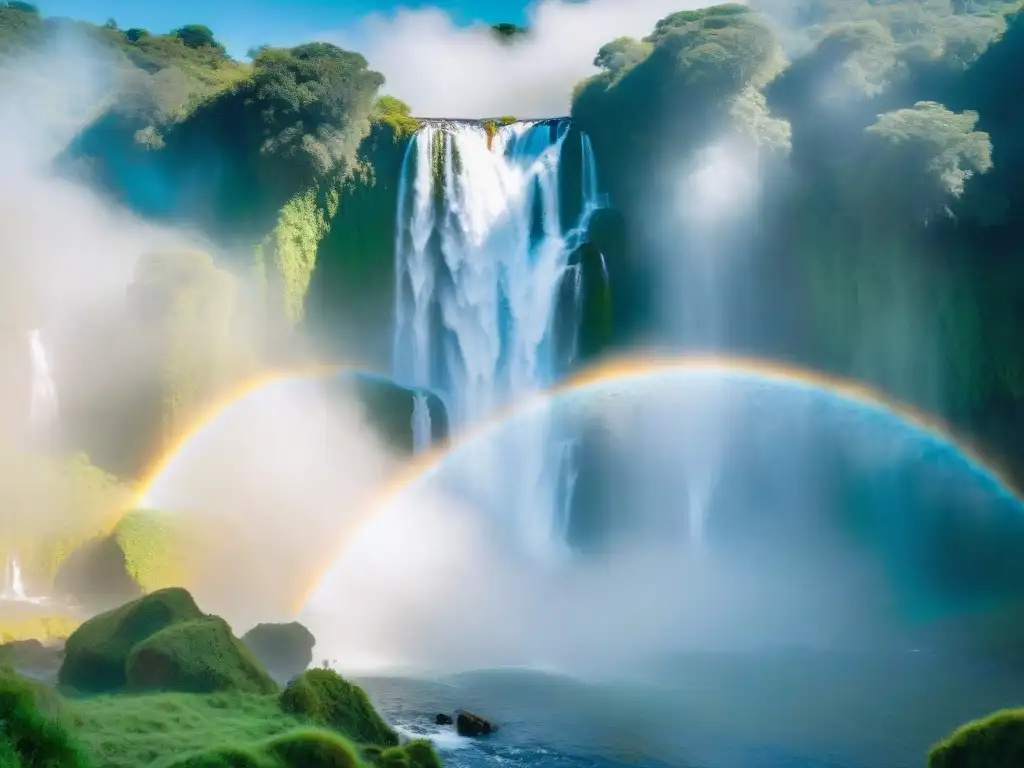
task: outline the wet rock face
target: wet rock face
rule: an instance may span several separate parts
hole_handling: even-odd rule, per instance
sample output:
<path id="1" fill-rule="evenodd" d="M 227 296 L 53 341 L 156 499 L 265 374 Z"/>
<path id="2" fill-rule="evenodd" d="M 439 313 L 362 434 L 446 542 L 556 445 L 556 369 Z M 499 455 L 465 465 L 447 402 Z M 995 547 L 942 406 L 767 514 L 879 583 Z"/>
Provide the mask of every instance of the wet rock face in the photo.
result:
<path id="1" fill-rule="evenodd" d="M 456 720 L 456 730 L 460 736 L 475 738 L 491 734 L 497 730 L 497 726 L 487 719 L 473 713 L 463 711 L 458 714 Z"/>
<path id="2" fill-rule="evenodd" d="M 440 713 L 435 716 L 435 724 L 440 725 L 453 725 L 453 720 L 451 716 L 443 713 Z"/>

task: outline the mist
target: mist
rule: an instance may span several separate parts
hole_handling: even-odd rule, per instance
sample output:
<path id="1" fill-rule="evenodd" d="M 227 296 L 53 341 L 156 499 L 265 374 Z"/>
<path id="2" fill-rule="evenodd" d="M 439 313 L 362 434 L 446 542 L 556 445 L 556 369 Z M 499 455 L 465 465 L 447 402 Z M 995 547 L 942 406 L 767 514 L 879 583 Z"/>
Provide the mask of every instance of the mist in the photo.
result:
<path id="1" fill-rule="evenodd" d="M 706 6 L 697 0 L 588 0 L 581 2 L 542 0 L 528 7 L 526 25 L 531 31 L 530 36 L 508 45 L 496 40 L 489 27 L 500 19 L 465 27 L 458 25 L 440 8 L 402 9 L 391 15 L 379 14 L 368 16 L 357 31 L 325 31 L 320 38 L 363 53 L 372 67 L 386 75 L 386 91 L 409 104 L 414 115 L 425 117 L 473 118 L 513 115 L 521 119 L 568 115 L 573 88 L 582 80 L 598 72 L 592 63 L 600 47 L 621 36 L 643 37 L 649 34 L 657 21 L 671 13 Z"/>
<path id="2" fill-rule="evenodd" d="M 203 610 L 225 617 L 240 634 L 257 622 L 291 620 L 303 598 L 339 547 L 345 532 L 365 513 L 379 487 L 400 465 L 400 460 L 382 443 L 352 391 L 336 381 L 316 379 L 282 379 L 264 386 L 227 409 L 185 445 L 146 492 L 141 505 L 168 514 L 186 542 L 182 572 L 184 583 Z M 385 556 L 371 566 L 375 574 L 389 567 Z"/>
<path id="3" fill-rule="evenodd" d="M 927 603 L 946 616 L 956 601 L 941 583 L 950 572 L 931 568 L 941 542 L 933 533 L 948 524 L 948 505 L 973 497 L 974 526 L 999 526 L 1005 541 L 1019 540 L 1023 532 L 998 491 L 969 469 L 950 464 L 921 466 L 923 436 L 893 417 L 871 417 L 827 394 L 752 377 L 657 375 L 607 387 L 558 401 L 600 422 L 609 445 L 604 462 L 582 468 L 601 484 L 573 528 L 587 528 L 593 545 L 562 559 L 539 558 L 522 534 L 525 523 L 503 491 L 514 470 L 513 454 L 494 464 L 510 475 L 489 477 L 494 493 L 480 492 L 479 453 L 517 443 L 508 436 L 532 428 L 549 413 L 544 401 L 461 446 L 420 480 L 386 502 L 346 546 L 300 616 L 318 638 L 317 654 L 349 672 L 412 669 L 437 673 L 518 665 L 588 678 L 651 678 L 665 661 L 680 654 L 873 653 L 892 659 L 920 648 L 944 649 L 947 638 L 918 609 Z M 979 550 L 972 556 L 1002 567 L 1014 559 L 1011 550 Z M 976 596 L 1005 582 L 1006 574 L 970 586 Z M 865 520 L 856 531 L 848 526 L 852 515 Z M 712 464 L 701 449 L 710 444 Z"/>
<path id="4" fill-rule="evenodd" d="M 113 469 L 80 440 L 83 434 L 108 435 L 110 441 L 133 427 L 131 405 L 153 388 L 152 337 L 139 328 L 126 299 L 141 257 L 154 252 L 175 253 L 211 249 L 195 233 L 146 223 L 79 181 L 63 174 L 62 154 L 76 134 L 123 96 L 141 71 L 71 31 L 56 33 L 47 47 L 6 62 L 0 76 L 0 226 L 0 440 L 8 460 L 0 474 L 0 527 L 4 532 L 4 550 L 27 554 L 44 539 L 99 532 L 125 501 L 126 488 L 66 455 L 84 449 L 95 464 Z"/>

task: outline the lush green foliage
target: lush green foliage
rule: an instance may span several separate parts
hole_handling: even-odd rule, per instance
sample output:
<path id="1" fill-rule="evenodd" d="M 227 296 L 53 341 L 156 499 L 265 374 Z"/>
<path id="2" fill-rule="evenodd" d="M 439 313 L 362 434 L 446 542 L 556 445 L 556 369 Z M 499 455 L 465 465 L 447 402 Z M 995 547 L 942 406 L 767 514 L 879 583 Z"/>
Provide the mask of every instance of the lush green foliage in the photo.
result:
<path id="1" fill-rule="evenodd" d="M 167 627 L 204 618 L 188 591 L 178 588 L 168 588 L 144 596 L 87 620 L 67 639 L 64 661 L 59 673 L 60 683 L 76 690 L 98 692 L 122 690 L 126 683 L 126 663 L 136 646 Z"/>
<path id="2" fill-rule="evenodd" d="M 750 7 L 724 6 L 669 15 L 645 40 L 613 39 L 597 53 L 602 73 L 579 85 L 572 107 L 578 125 L 591 134 L 603 182 L 624 219 L 624 236 L 612 245 L 602 245 L 617 292 L 615 334 L 644 325 L 646 308 L 633 303 L 627 312 L 617 310 L 631 289 L 646 296 L 649 263 L 675 257 L 688 236 L 678 214 L 680 183 L 702 149 L 729 136 L 757 142 L 761 196 L 755 211 L 757 237 L 739 246 L 761 285 L 753 301 L 734 307 L 717 346 L 785 357 L 868 381 L 924 408 L 939 411 L 998 454 L 1009 455 L 1024 477 L 1024 441 L 1018 436 L 1024 415 L 1024 352 L 1012 339 L 1023 321 L 1019 248 L 1024 197 L 1017 182 L 1024 171 L 1024 111 L 1012 94 L 1024 61 L 1024 27 L 1017 2 L 818 0 L 800 4 L 759 0 Z M 787 64 L 778 53 L 777 37 L 795 57 Z"/>
<path id="3" fill-rule="evenodd" d="M 960 727 L 933 748 L 928 758 L 928 768 L 974 768 L 1024 765 L 1024 710 L 1017 709 L 1000 711 Z"/>
<path id="4" fill-rule="evenodd" d="M 226 744 L 251 745 L 301 726 L 301 721 L 282 712 L 275 697 L 240 693 L 219 693 L 204 695 L 177 693 L 155 693 L 143 695 L 116 694 L 68 701 L 67 707 L 74 720 L 76 735 L 95 764 L 135 768 L 170 758 L 204 752 Z"/>
<path id="5" fill-rule="evenodd" d="M 373 119 L 374 123 L 382 123 L 388 125 L 392 130 L 396 141 L 408 137 L 418 129 L 420 125 L 419 121 L 411 116 L 411 110 L 409 106 L 397 98 L 385 95 L 379 98 L 374 106 Z"/>
<path id="6" fill-rule="evenodd" d="M 154 690 L 205 693 L 228 691 L 255 693 L 270 693 L 277 690 L 277 686 L 250 650 L 235 637 L 226 622 L 218 617 L 207 617 L 170 625 L 134 645 L 125 663 L 125 676 L 128 689 L 137 691 Z"/>
<path id="7" fill-rule="evenodd" d="M 722 5 L 699 11 L 675 13 L 660 21 L 651 35 L 642 41 L 619 38 L 601 48 L 594 63 L 605 70 L 577 87 L 571 114 L 581 129 L 588 133 L 601 160 L 602 172 L 615 183 L 632 178 L 649 183 L 668 173 L 675 178 L 677 170 L 666 168 L 660 158 L 667 154 L 687 156 L 730 128 L 742 131 L 756 141 L 783 148 L 789 143 L 788 126 L 768 115 L 761 91 L 783 68 L 781 49 L 768 24 L 746 6 Z M 639 199 L 635 189 L 611 189 L 616 200 Z"/>
<path id="8" fill-rule="evenodd" d="M 314 724 L 332 728 L 360 743 L 388 746 L 398 745 L 398 736 L 383 720 L 373 708 L 365 692 L 359 687 L 349 682 L 332 670 L 324 668 L 306 671 L 290 683 L 280 696 L 281 706 L 287 712 L 306 718 Z"/>
<path id="9" fill-rule="evenodd" d="M 177 582 L 184 557 L 182 543 L 184 539 L 180 518 L 157 510 L 133 510 L 125 513 L 114 528 L 112 535 L 125 559 L 126 573 L 146 592 L 151 592 Z"/>
<path id="10" fill-rule="evenodd" d="M 441 763 L 436 753 L 430 743 L 424 740 L 413 740 L 400 747 L 392 747 L 383 751 L 374 762 L 380 768 L 440 768 Z"/>
<path id="11" fill-rule="evenodd" d="M 113 477 L 94 466 L 84 454 L 77 453 L 67 457 L 56 458 L 18 448 L 0 441 L 0 456 L 7 470 L 0 478 L 0 503 L 5 510 L 10 510 L 2 520 L 4 535 L 0 556 L 18 556 L 29 591 L 41 592 L 49 589 L 61 563 L 85 541 L 108 530 L 116 510 L 128 499 L 128 489 Z M 33 515 L 21 514 L 24 509 L 34 509 Z M 14 634 L 10 627 L 1 628 Z"/>
<path id="12" fill-rule="evenodd" d="M 85 755 L 59 717 L 59 705 L 55 696 L 44 687 L 26 680 L 0 666 L 0 721 L 4 726 L 0 734 L 0 764 L 7 768 L 79 768 L 88 765 Z"/>

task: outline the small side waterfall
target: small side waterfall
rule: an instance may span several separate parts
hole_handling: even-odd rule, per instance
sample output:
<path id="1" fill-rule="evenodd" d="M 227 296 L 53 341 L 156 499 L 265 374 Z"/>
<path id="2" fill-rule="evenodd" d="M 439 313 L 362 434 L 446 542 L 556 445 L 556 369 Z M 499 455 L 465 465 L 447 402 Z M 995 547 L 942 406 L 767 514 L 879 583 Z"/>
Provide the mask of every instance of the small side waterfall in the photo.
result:
<path id="1" fill-rule="evenodd" d="M 22 578 L 20 566 L 16 557 L 9 556 L 5 562 L 4 579 L 4 586 L 3 591 L 0 595 L 0 599 L 8 601 L 29 602 L 30 600 L 26 594 Z"/>
<path id="2" fill-rule="evenodd" d="M 412 421 L 413 452 L 417 454 L 426 450 L 432 445 L 432 424 L 427 395 L 418 392 L 414 398 Z"/>
<path id="3" fill-rule="evenodd" d="M 402 166 L 396 227 L 396 290 L 393 374 L 402 383 L 445 391 L 454 430 L 489 417 L 498 406 L 555 383 L 569 361 L 557 359 L 554 330 L 560 288 L 570 268 L 570 257 L 584 243 L 592 216 L 602 205 L 593 152 L 587 135 L 571 133 L 568 120 L 511 123 L 489 133 L 481 123 L 427 121 L 409 143 Z M 550 421 L 522 435 L 520 475 L 500 491 L 530 542 L 542 548 L 562 539 L 572 493 L 574 443 L 564 426 Z M 562 220 L 562 163 L 569 135 L 576 136 L 581 157 L 579 214 L 568 227 Z M 486 457 L 481 456 L 480 483 L 487 484 Z M 569 333 L 579 333 L 579 312 Z"/>
<path id="4" fill-rule="evenodd" d="M 57 420 L 59 408 L 56 387 L 51 374 L 50 365 L 41 330 L 33 329 L 29 334 L 29 349 L 31 369 L 30 422 L 34 429 L 45 428 Z"/>

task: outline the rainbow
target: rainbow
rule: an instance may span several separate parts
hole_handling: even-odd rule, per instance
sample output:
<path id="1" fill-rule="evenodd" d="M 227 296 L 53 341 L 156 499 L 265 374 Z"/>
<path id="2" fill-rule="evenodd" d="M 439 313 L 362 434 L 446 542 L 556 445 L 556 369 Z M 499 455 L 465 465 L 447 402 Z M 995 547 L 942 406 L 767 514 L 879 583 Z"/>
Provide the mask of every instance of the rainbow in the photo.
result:
<path id="1" fill-rule="evenodd" d="M 518 402 L 465 433 L 449 447 L 439 447 L 419 455 L 381 489 L 370 506 L 344 532 L 335 557 L 305 592 L 296 608 L 296 614 L 305 608 L 333 565 L 342 555 L 355 534 L 378 515 L 397 497 L 433 472 L 449 454 L 484 434 L 497 425 L 535 406 L 541 401 L 603 383 L 637 380 L 665 373 L 700 372 L 751 376 L 770 383 L 800 385 L 821 390 L 856 404 L 890 412 L 909 424 L 954 446 L 971 463 L 1023 505 L 1022 495 L 1006 477 L 965 440 L 958 437 L 950 426 L 934 416 L 855 381 L 832 376 L 816 371 L 765 359 L 716 355 L 675 356 L 646 354 L 609 359 L 579 373 L 547 391 L 536 394 Z"/>
<path id="2" fill-rule="evenodd" d="M 118 520 L 127 512 L 140 507 L 155 484 L 174 461 L 186 452 L 190 445 L 208 429 L 213 428 L 219 417 L 232 407 L 263 388 L 276 382 L 290 380 L 326 379 L 346 371 L 363 371 L 367 369 L 354 366 L 338 364 L 316 364 L 297 369 L 270 371 L 248 380 L 207 405 L 170 448 L 166 450 L 143 472 L 141 481 L 135 487 L 128 506 L 119 512 Z"/>

